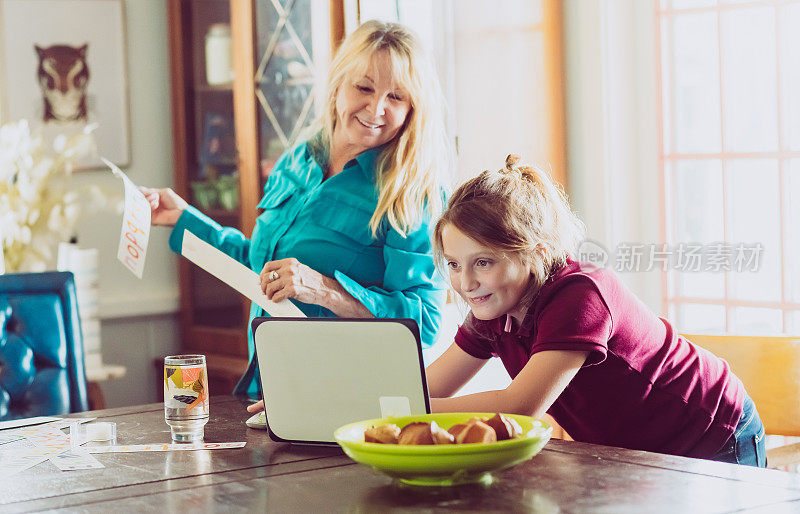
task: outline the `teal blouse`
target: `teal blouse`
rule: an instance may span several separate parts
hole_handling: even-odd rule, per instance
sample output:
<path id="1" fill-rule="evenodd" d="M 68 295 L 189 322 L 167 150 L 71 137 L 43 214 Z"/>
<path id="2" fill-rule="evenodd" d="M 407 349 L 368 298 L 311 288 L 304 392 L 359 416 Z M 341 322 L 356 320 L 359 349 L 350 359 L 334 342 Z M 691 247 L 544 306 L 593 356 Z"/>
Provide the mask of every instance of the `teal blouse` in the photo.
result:
<path id="1" fill-rule="evenodd" d="M 302 143 L 284 153 L 273 168 L 264 189 L 264 195 L 258 207 L 264 210 L 258 217 L 250 240 L 234 228 L 224 228 L 191 206 L 183 212 L 170 235 L 169 243 L 172 250 L 180 254 L 185 229 L 259 273 L 266 262 L 292 257 L 322 274 L 335 278 L 344 289 L 363 304 L 376 318 L 409 318 L 418 322 L 423 346 L 430 347 L 436 340 L 446 295 L 442 278 L 437 274 L 432 256 L 430 219 L 426 219 L 403 237 L 386 222 L 382 223 L 375 238 L 370 234 L 369 221 L 377 206 L 376 165 L 379 149 L 368 150 L 346 164 L 342 172 L 323 181 L 323 169 L 306 144 Z M 254 317 L 268 315 L 257 305 L 252 303 L 248 325 L 249 368 L 234 390 L 235 394 L 258 395 L 257 366 L 253 358 L 254 348 L 251 323 Z M 291 300 L 309 317 L 333 317 L 333 312 L 319 306 Z"/>

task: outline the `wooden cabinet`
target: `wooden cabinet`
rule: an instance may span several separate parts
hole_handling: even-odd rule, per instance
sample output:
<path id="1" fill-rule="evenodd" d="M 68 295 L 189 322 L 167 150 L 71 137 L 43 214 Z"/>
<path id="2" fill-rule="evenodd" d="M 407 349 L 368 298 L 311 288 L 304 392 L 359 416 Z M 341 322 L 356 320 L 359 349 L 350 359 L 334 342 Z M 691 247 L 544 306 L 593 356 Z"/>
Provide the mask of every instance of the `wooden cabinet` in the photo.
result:
<path id="1" fill-rule="evenodd" d="M 177 193 L 223 226 L 235 227 L 249 237 L 253 228 L 264 183 L 276 159 L 318 112 L 331 50 L 344 34 L 342 0 L 169 0 L 168 7 L 171 75 L 175 189 Z M 181 351 L 206 355 L 212 394 L 229 394 L 247 366 L 247 327 L 249 300 L 185 259 L 179 260 Z"/>

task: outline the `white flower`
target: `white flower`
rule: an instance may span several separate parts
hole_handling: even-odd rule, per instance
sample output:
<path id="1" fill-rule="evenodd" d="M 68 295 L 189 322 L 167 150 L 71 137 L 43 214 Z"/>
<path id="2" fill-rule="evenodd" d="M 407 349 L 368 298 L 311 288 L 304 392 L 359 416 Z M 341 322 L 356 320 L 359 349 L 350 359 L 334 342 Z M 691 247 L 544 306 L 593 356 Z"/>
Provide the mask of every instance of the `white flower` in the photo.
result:
<path id="1" fill-rule="evenodd" d="M 92 207 L 106 203 L 97 201 L 101 194 L 96 186 L 88 187 L 78 190 L 70 190 L 66 187 L 73 164 L 78 159 L 87 155 L 94 150 L 94 141 L 90 134 L 95 126 L 88 126 L 82 133 L 71 136 L 60 135 L 54 139 L 52 151 L 46 148 L 40 133 L 31 131 L 27 121 L 24 120 L 0 126 L 0 239 L 7 272 L 30 271 L 42 271 L 52 266 L 57 244 L 73 234 L 81 213 L 81 207 L 85 205 Z"/>
<path id="2" fill-rule="evenodd" d="M 14 160 L 10 153 L 11 152 L 6 152 L 0 147 L 0 183 L 9 182 L 13 179 L 13 175 L 15 168 L 14 164 Z"/>
<path id="3" fill-rule="evenodd" d="M 70 203 L 65 205 L 64 210 L 64 216 L 66 221 L 68 225 L 74 225 L 77 221 L 80 214 L 80 206 L 75 203 Z"/>
<path id="4" fill-rule="evenodd" d="M 38 162 L 31 166 L 29 173 L 30 179 L 33 181 L 38 182 L 46 178 L 52 171 L 54 164 L 54 159 L 47 157 L 42 159 Z"/>
<path id="5" fill-rule="evenodd" d="M 59 153 L 63 153 L 66 147 L 67 138 L 65 134 L 60 134 L 54 139 L 53 144 L 53 148 L 55 152 Z"/>
<path id="6" fill-rule="evenodd" d="M 19 240 L 21 243 L 26 244 L 30 243 L 32 238 L 31 227 L 27 226 L 20 227 Z"/>

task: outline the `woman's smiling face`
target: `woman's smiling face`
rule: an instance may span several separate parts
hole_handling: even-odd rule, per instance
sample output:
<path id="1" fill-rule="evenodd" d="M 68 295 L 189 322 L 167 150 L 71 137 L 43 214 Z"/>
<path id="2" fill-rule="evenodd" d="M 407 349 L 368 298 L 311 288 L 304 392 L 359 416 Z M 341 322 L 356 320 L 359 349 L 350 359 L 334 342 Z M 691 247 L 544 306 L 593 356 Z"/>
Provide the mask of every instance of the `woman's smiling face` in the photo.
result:
<path id="1" fill-rule="evenodd" d="M 379 146 L 393 139 L 402 127 L 411 108 L 409 96 L 394 80 L 389 54 L 385 51 L 379 51 L 373 55 L 365 74 L 345 81 L 339 88 L 336 98 L 336 109 L 337 117 L 334 138 L 342 141 L 351 153 L 356 155 L 368 149 Z"/>
<path id="2" fill-rule="evenodd" d="M 443 252 L 448 265 L 450 281 L 453 288 L 467 302 L 476 318 L 484 320 L 494 319 L 508 313 L 520 322 L 525 310 L 519 303 L 531 280 L 531 268 L 518 258 L 510 257 L 483 245 L 472 239 L 449 223 L 443 228 L 441 233 Z"/>

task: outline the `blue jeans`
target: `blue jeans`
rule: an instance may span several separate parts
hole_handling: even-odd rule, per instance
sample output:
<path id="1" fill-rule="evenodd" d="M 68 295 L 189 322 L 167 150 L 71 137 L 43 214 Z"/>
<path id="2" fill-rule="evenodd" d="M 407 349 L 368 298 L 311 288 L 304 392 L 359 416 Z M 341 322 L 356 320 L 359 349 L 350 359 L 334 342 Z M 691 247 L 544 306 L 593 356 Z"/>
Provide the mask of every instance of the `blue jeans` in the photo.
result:
<path id="1" fill-rule="evenodd" d="M 711 460 L 766 468 L 765 430 L 754 403 L 746 393 L 742 413 L 734 433 L 725 445 Z"/>

